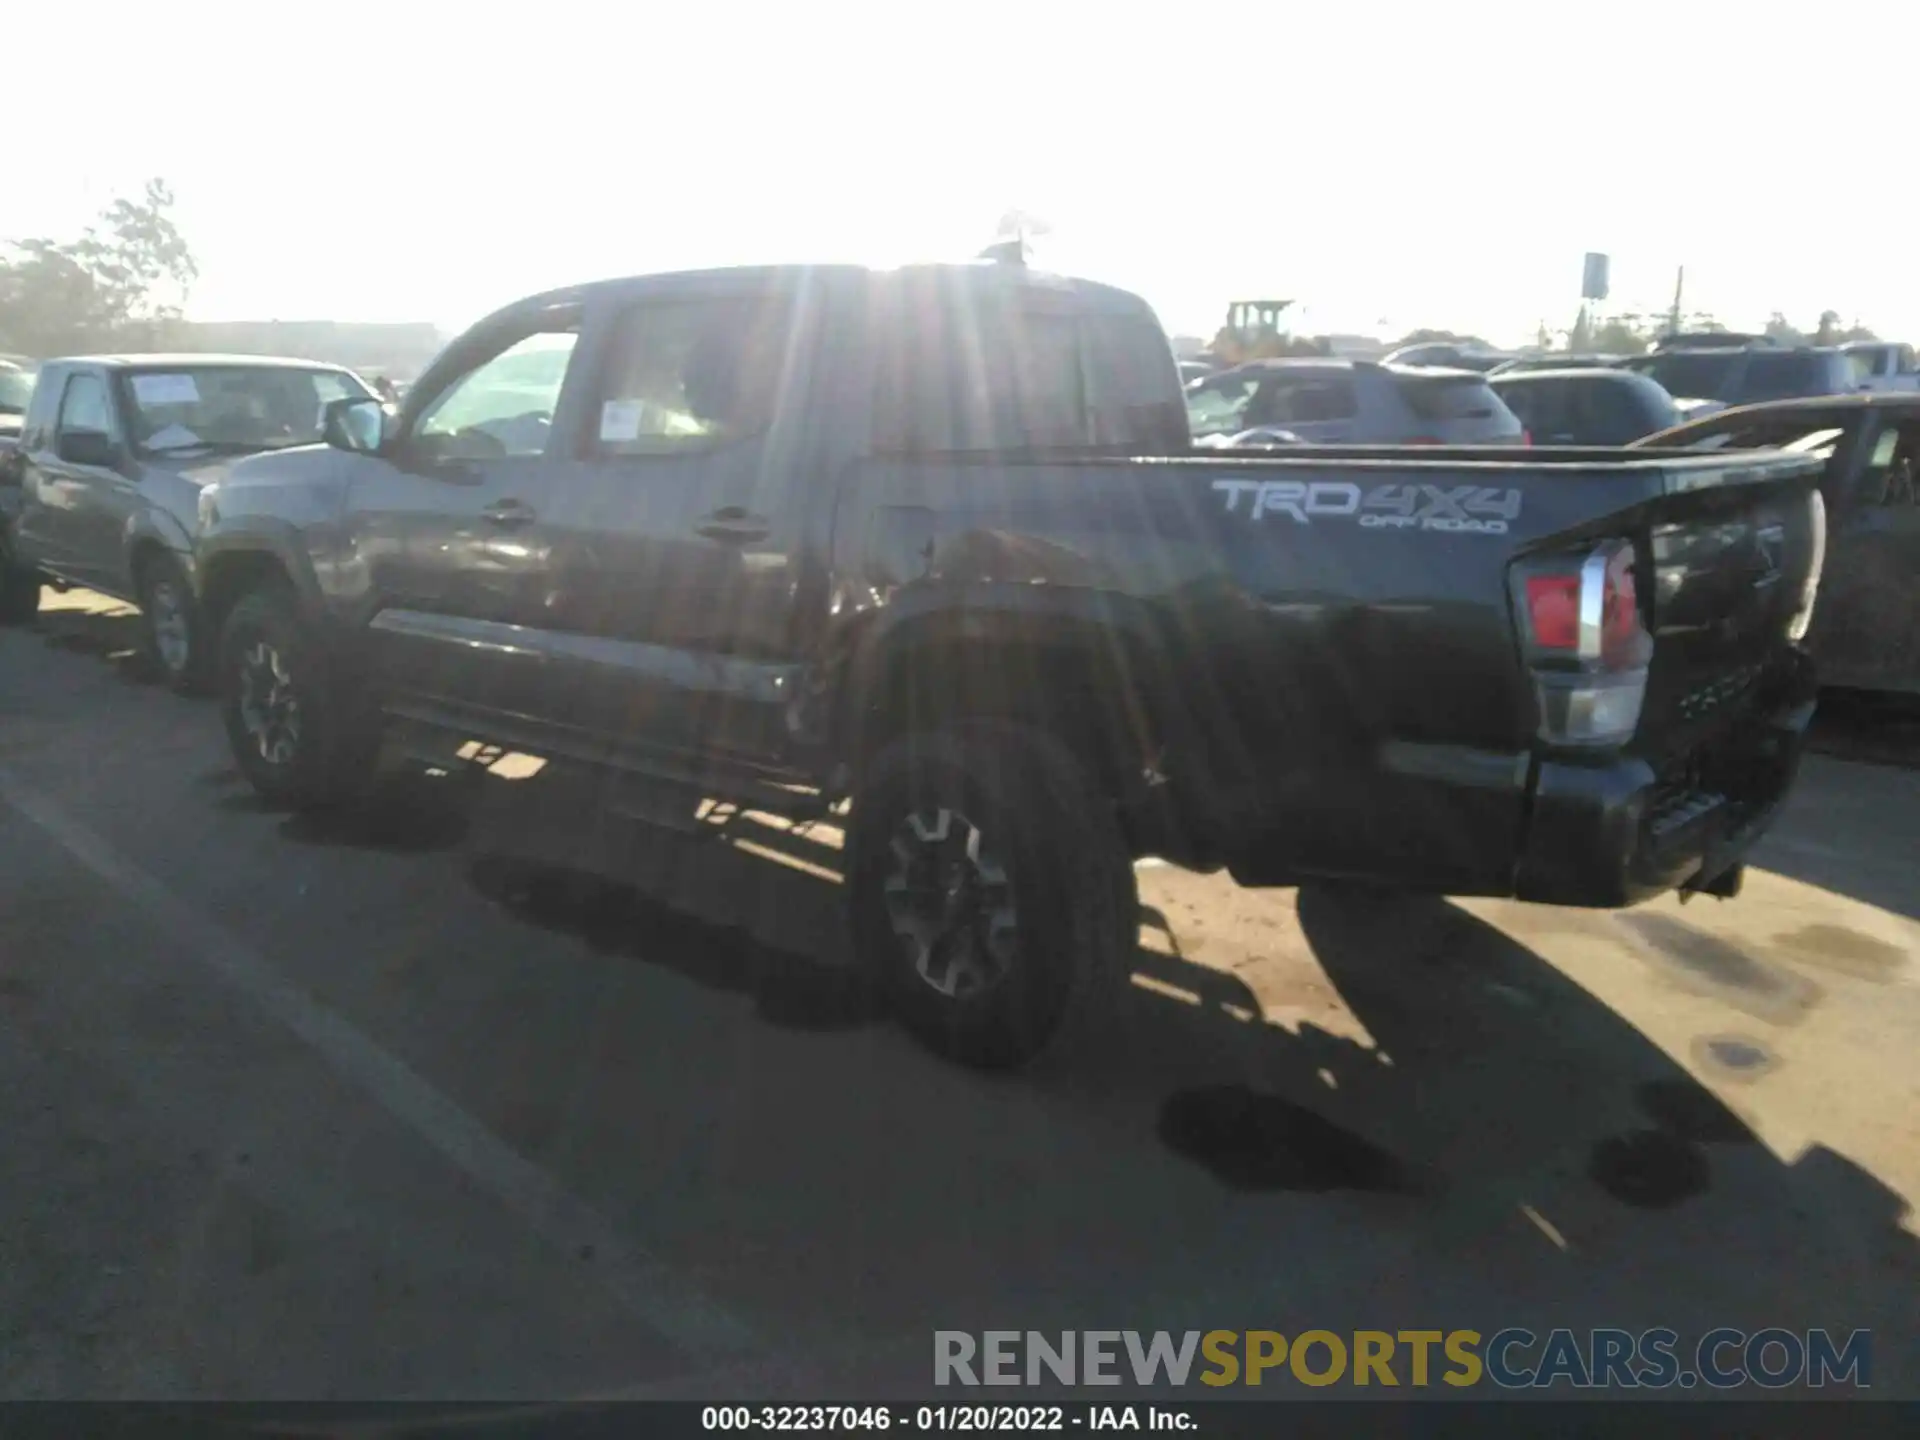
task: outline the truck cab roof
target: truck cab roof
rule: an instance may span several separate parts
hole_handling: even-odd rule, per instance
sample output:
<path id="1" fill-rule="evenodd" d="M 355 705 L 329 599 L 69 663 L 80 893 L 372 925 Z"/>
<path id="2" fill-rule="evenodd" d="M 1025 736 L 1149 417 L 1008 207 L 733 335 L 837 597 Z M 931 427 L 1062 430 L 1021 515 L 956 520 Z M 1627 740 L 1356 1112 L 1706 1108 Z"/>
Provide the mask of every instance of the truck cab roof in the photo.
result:
<path id="1" fill-rule="evenodd" d="M 924 263 L 885 268 L 846 264 L 741 266 L 635 275 L 569 285 L 514 301 L 480 322 L 483 327 L 512 316 L 567 306 L 620 301 L 677 287 L 699 288 L 709 284 L 753 286 L 795 285 L 809 281 L 840 287 L 865 282 L 874 285 L 936 283 L 961 291 L 1002 292 L 1017 290 L 1071 295 L 1085 309 L 1130 314 L 1152 313 L 1143 300 L 1127 291 L 1101 283 L 1001 262 L 979 260 L 963 262 Z"/>

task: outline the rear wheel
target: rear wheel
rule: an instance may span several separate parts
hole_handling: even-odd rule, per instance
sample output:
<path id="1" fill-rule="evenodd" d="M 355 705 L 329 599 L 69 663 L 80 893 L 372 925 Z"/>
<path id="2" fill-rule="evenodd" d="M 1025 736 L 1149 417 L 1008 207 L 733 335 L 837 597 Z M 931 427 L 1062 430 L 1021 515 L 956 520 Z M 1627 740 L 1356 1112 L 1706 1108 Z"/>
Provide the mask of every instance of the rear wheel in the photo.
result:
<path id="1" fill-rule="evenodd" d="M 856 954 L 883 985 L 902 1024 L 941 1054 L 982 1068 L 1003 1068 L 1031 1060 L 1100 1014 L 1116 965 L 1137 941 L 1137 903 L 1133 873 L 1112 815 L 1073 756 L 1043 731 L 996 724 L 905 736 L 876 757 L 854 799 L 850 839 L 851 903 Z"/>
<path id="2" fill-rule="evenodd" d="M 42 578 L 36 570 L 16 565 L 4 547 L 0 544 L 0 624 L 19 625 L 31 623 L 37 615 L 41 602 Z"/>
<path id="3" fill-rule="evenodd" d="M 278 586 L 249 593 L 234 607 L 222 631 L 218 670 L 223 719 L 236 763 L 259 794 L 270 802 L 298 809 L 319 809 L 363 799 L 374 779 L 379 733 L 351 692 L 334 683 L 324 648 L 301 618 L 292 594 Z"/>
<path id="4" fill-rule="evenodd" d="M 200 693 L 207 689 L 212 668 L 204 626 L 190 586 L 180 565 L 169 556 L 155 555 L 143 562 L 139 570 L 138 593 L 144 624 L 146 657 L 157 675 L 174 691 L 185 694 Z"/>

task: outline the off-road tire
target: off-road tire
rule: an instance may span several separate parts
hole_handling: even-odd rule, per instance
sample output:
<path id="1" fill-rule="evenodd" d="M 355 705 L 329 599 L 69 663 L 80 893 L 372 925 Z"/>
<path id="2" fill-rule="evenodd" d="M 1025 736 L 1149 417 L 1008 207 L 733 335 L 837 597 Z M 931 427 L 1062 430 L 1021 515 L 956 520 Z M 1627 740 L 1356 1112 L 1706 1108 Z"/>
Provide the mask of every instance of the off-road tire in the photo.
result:
<path id="1" fill-rule="evenodd" d="M 32 623 L 38 614 L 41 600 L 42 578 L 37 570 L 17 565 L 9 552 L 4 539 L 0 539 L 0 625 L 26 625 Z"/>
<path id="2" fill-rule="evenodd" d="M 848 841 L 850 920 L 856 959 L 887 996 L 896 1018 L 931 1049 L 962 1063 L 986 1069 L 1010 1068 L 1068 1049 L 1099 1028 L 1118 982 L 1119 969 L 1138 944 L 1138 903 L 1134 872 L 1110 806 L 1066 746 L 1044 731 L 1020 725 L 980 723 L 912 734 L 891 743 L 865 767 L 854 797 Z M 947 995 L 921 974 L 911 946 L 895 930 L 895 903 L 906 891 L 888 889 L 904 875 L 895 840 L 911 848 L 921 837 L 910 829 L 909 815 L 937 815 L 963 816 L 1006 873 L 1015 919 L 1011 961 L 995 981 L 969 995 Z"/>
<path id="3" fill-rule="evenodd" d="M 181 695 L 199 695 L 210 691 L 214 664 L 207 629 L 190 583 L 181 567 L 171 556 L 155 553 L 141 561 L 136 577 L 136 591 L 141 612 L 143 661 L 156 679 Z M 170 592 L 178 621 L 184 631 L 185 657 L 177 663 L 170 661 L 159 631 L 168 607 L 162 603 L 162 591 Z"/>
<path id="4" fill-rule="evenodd" d="M 339 683 L 325 646 L 302 617 L 293 594 L 282 584 L 247 593 L 232 609 L 222 628 L 217 671 L 221 711 L 235 762 L 259 795 L 272 805 L 297 810 L 321 810 L 351 806 L 365 800 L 376 784 L 379 753 L 379 725 L 355 691 Z M 285 759 L 270 759 L 248 724 L 245 707 L 248 665 L 258 665 L 262 646 L 279 659 L 298 710 L 298 735 Z"/>

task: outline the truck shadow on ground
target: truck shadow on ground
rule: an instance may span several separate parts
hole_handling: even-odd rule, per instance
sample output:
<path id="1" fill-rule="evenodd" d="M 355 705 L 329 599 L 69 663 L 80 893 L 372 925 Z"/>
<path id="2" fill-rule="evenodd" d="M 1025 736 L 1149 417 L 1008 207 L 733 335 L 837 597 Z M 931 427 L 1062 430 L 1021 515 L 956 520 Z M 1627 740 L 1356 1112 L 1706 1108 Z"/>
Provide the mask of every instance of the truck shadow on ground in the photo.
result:
<path id="1" fill-rule="evenodd" d="M 1718 1221 L 1680 1219 L 1700 1204 L 1742 1211 L 1743 1242 L 1798 1254 L 1761 1288 L 1801 1309 L 1868 1286 L 1907 1295 L 1920 1272 L 1901 1197 L 1868 1173 L 1818 1145 L 1790 1165 L 1773 1156 L 1742 1117 L 1626 1021 L 1520 941 L 1442 899 L 1388 898 L 1331 887 L 1299 891 L 1296 918 L 1343 1019 L 1274 1015 L 1236 970 L 1183 956 L 1166 916 L 1150 908 L 1111 1016 L 1066 1053 L 1011 1076 L 980 1077 L 981 1103 L 1010 1095 L 1140 1134 L 1231 1192 L 1372 1193 L 1393 1207 L 1387 1227 L 1482 1234 L 1522 1220 L 1523 1242 L 1565 1251 L 1597 1245 L 1633 1211 L 1674 1216 L 1675 1264 L 1704 1276 L 1725 1268 L 1715 1249 Z M 709 841 L 661 841 L 640 888 L 579 866 L 527 860 L 530 827 L 523 813 L 512 826 L 519 854 L 480 853 L 471 879 L 521 921 L 575 936 L 589 946 L 753 998 L 758 1015 L 776 1025 L 825 1030 L 871 1026 L 883 1009 L 834 949 L 840 920 L 839 847 L 814 829 L 729 821 Z M 1869 1271 L 1808 1256 L 1804 1224 L 1811 1214 L 1879 1257 Z M 1120 1213 L 1149 1202 L 1104 1195 L 1100 1204 Z M 906 1167 L 918 1141 L 892 1137 Z M 689 907 L 726 915 L 729 924 L 696 917 Z"/>
<path id="2" fill-rule="evenodd" d="M 88 597 L 98 602 L 83 608 L 63 606 L 43 610 L 35 623 L 38 632 L 48 648 L 99 658 L 111 666 L 118 676 L 130 684 L 156 684 L 159 678 L 144 651 L 144 626 L 138 610 L 98 597 Z"/>

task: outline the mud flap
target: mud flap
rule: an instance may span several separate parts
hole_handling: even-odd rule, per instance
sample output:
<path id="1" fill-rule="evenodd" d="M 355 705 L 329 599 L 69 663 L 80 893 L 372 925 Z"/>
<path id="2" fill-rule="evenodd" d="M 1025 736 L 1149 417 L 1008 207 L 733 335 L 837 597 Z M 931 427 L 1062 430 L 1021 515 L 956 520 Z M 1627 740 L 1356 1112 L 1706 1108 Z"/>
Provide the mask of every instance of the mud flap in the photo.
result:
<path id="1" fill-rule="evenodd" d="M 1721 899 L 1733 899 L 1741 893 L 1746 866 L 1742 861 L 1723 868 L 1709 878 L 1705 869 L 1680 889 L 1679 896 L 1680 903 L 1685 904 L 1695 895 L 1704 893 Z"/>

